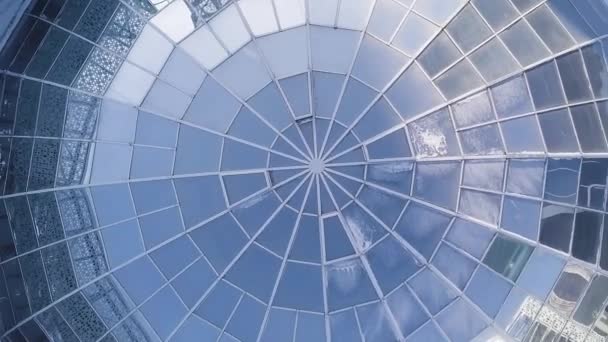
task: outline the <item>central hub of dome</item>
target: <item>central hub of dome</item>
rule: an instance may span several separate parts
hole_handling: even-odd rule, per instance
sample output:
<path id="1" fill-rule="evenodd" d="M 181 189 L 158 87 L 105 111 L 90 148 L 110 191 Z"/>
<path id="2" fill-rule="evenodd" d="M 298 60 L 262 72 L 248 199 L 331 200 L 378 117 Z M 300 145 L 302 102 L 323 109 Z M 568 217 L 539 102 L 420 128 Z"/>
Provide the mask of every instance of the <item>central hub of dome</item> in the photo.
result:
<path id="1" fill-rule="evenodd" d="M 310 161 L 309 167 L 312 173 L 317 174 L 319 174 L 323 172 L 325 168 L 325 164 L 322 160 L 318 158 L 315 158 Z"/>

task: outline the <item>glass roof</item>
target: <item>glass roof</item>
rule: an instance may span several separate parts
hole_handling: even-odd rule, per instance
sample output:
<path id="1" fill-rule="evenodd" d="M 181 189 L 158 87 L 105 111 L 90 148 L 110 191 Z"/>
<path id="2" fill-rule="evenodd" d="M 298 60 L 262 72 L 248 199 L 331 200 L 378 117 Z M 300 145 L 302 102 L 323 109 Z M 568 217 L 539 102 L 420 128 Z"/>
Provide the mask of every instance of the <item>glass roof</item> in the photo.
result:
<path id="1" fill-rule="evenodd" d="M 489 341 L 608 341 L 608 207 L 608 2 L 599 0 L 33 0 L 0 55 L 0 333 L 3 341 L 218 341 L 222 342 Z"/>

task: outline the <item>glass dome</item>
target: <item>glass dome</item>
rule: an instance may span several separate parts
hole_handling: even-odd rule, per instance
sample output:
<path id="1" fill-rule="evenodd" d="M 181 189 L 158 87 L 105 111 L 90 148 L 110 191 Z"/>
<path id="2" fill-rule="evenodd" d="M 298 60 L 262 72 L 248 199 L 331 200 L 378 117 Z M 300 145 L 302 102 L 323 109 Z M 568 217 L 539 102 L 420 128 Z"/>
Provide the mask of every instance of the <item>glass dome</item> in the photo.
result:
<path id="1" fill-rule="evenodd" d="M 330 342 L 383 341 L 432 342 L 539 341 L 606 342 L 608 334 L 608 230 L 606 226 L 608 163 L 608 0 L 65 0 L 1 1 L 16 16 L 0 25 L 5 40 L 0 57 L 0 329 L 2 341 L 111 341 Z"/>

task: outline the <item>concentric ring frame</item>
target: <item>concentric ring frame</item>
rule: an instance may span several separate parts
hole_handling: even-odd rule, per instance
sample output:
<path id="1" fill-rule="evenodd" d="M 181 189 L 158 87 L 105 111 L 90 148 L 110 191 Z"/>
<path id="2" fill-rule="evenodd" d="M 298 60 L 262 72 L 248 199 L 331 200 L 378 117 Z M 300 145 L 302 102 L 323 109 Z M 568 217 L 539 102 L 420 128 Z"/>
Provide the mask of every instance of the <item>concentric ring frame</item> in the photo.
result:
<path id="1" fill-rule="evenodd" d="M 608 332 L 608 229 L 604 229 L 608 167 L 608 64 L 608 3 L 594 0 L 82 0 L 33 0 L 0 55 L 0 172 L 3 192 L 0 210 L 0 316 L 6 341 L 39 340 L 76 341 L 546 341 L 607 341 Z"/>

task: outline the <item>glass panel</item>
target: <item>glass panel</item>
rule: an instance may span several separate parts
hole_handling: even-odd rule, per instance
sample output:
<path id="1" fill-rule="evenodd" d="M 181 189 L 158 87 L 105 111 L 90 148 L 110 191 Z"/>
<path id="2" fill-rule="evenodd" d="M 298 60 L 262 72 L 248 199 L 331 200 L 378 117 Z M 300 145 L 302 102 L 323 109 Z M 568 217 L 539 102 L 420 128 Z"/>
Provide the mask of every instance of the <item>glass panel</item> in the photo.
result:
<path id="1" fill-rule="evenodd" d="M 581 161 L 577 159 L 549 159 L 547 168 L 545 186 L 545 193 L 544 198 L 550 200 L 563 203 L 576 203 L 576 198 Z"/>
<path id="2" fill-rule="evenodd" d="M 306 8 L 305 4 L 303 0 L 274 0 L 274 3 L 278 18 L 279 23 L 282 29 L 286 29 L 304 24 L 306 20 Z"/>
<path id="3" fill-rule="evenodd" d="M 228 321 L 236 306 L 240 301 L 243 293 L 223 280 L 218 282 L 210 292 L 203 300 L 200 305 L 196 308 L 195 313 L 202 318 L 219 327 L 224 327 Z"/>
<path id="4" fill-rule="evenodd" d="M 404 130 L 400 129 L 373 142 L 367 145 L 366 148 L 370 159 L 380 159 L 403 158 L 411 156 L 410 147 L 407 140 L 407 137 Z"/>
<path id="5" fill-rule="evenodd" d="M 281 309 L 275 308 L 271 309 L 267 319 L 267 324 L 261 337 L 261 341 L 267 342 L 276 341 L 284 341 L 293 340 L 295 324 L 296 324 L 296 317 L 297 313 L 293 311 L 289 311 Z"/>
<path id="6" fill-rule="evenodd" d="M 265 87 L 272 80 L 260 55 L 257 48 L 253 43 L 247 45 L 234 54 L 212 72 L 217 78 L 218 82 L 234 92 L 237 97 L 246 100 Z M 246 78 L 241 76 L 247 74 Z M 226 13 L 225 11 L 220 13 Z"/>
<path id="7" fill-rule="evenodd" d="M 329 28 L 312 26 L 310 29 L 310 38 L 312 61 L 312 66 L 314 70 L 332 72 L 336 73 L 347 74 L 353 58 L 356 52 L 357 44 L 359 40 L 359 35 L 356 31 L 336 30 Z"/>
<path id="8" fill-rule="evenodd" d="M 165 210 L 155 212 L 146 216 L 140 217 L 139 221 L 142 234 L 146 248 L 149 249 L 183 232 L 184 228 L 182 224 L 181 218 L 177 207 L 173 207 Z"/>
<path id="9" fill-rule="evenodd" d="M 552 51 L 554 53 L 560 52 L 572 46 L 574 42 L 570 37 L 568 33 L 554 15 L 547 5 L 542 5 L 534 10 L 525 17 L 533 28 Z"/>
<path id="10" fill-rule="evenodd" d="M 174 164 L 173 174 L 189 174 L 202 172 L 217 171 L 219 167 L 222 139 L 221 137 L 186 125 L 180 125 Z"/>
<path id="11" fill-rule="evenodd" d="M 281 263 L 279 259 L 274 256 L 263 249 L 255 245 L 250 245 L 244 253 L 230 269 L 226 276 L 227 280 L 232 282 L 240 288 L 267 302 L 272 294 L 273 288 L 277 278 Z"/>
<path id="12" fill-rule="evenodd" d="M 295 227 L 295 223 L 297 219 L 297 213 L 289 207 L 284 207 L 279 210 L 277 215 L 273 217 L 256 240 L 259 243 L 263 246 L 280 255 L 284 255 L 291 237 L 293 231 Z"/>
<path id="13" fill-rule="evenodd" d="M 324 311 L 322 270 L 320 266 L 291 262 L 287 262 L 283 273 L 278 285 L 274 303 L 277 305 L 294 309 L 312 311 L 321 313 Z"/>
<path id="14" fill-rule="evenodd" d="M 501 225 L 507 230 L 534 241 L 537 241 L 539 226 L 541 203 L 539 202 L 506 196 L 503 202 Z"/>
<path id="15" fill-rule="evenodd" d="M 132 195 L 136 210 L 138 214 L 142 214 L 164 208 L 177 204 L 173 187 L 169 180 L 160 180 L 156 181 L 136 182 L 130 183 L 131 195 Z"/>
<path id="16" fill-rule="evenodd" d="M 175 179 L 174 182 L 185 225 L 188 228 L 218 213 L 225 208 L 225 204 L 219 179 L 214 177 L 197 177 L 195 178 L 187 178 Z"/>
<path id="17" fill-rule="evenodd" d="M 338 12 L 337 27 L 355 30 L 364 30 L 366 27 L 370 12 L 374 2 L 373 0 L 362 0 L 355 2 L 339 2 L 340 6 Z"/>
<path id="18" fill-rule="evenodd" d="M 378 40 L 369 35 L 365 35 L 361 44 L 352 72 L 354 76 L 367 83 L 378 90 L 384 89 L 409 60 L 407 57 Z M 378 59 L 382 59 L 383 63 L 377 64 Z"/>
<path id="19" fill-rule="evenodd" d="M 352 203 L 346 207 L 343 211 L 345 221 L 345 228 L 350 230 L 351 234 L 353 237 L 353 244 L 355 248 L 362 251 L 366 250 L 388 233 L 383 227 L 362 208 L 358 204 Z"/>
<path id="20" fill-rule="evenodd" d="M 462 189 L 459 204 L 459 212 L 470 216 L 493 225 L 497 225 L 499 217 L 501 198 L 502 196 L 478 191 L 473 191 Z"/>
<path id="21" fill-rule="evenodd" d="M 492 33 L 476 10 L 469 4 L 453 19 L 447 27 L 447 31 L 454 39 L 461 49 L 466 53 L 471 50 L 489 37 Z"/>
<path id="22" fill-rule="evenodd" d="M 303 312 L 299 312 L 298 317 L 296 331 L 294 338 L 294 342 L 320 341 L 326 339 L 325 325 L 325 321 L 324 316 Z"/>
<path id="23" fill-rule="evenodd" d="M 184 303 L 188 308 L 193 309 L 194 305 L 201 299 L 204 293 L 208 290 L 212 283 L 216 279 L 216 275 L 208 263 L 203 259 L 199 259 L 187 268 L 172 281 L 172 285 Z"/>
<path id="24" fill-rule="evenodd" d="M 420 163 L 416 164 L 416 168 L 414 184 L 414 196 L 432 203 L 446 208 L 455 209 L 458 193 L 458 187 L 460 180 L 460 163 L 448 162 L 437 162 L 433 163 Z"/>
<path id="25" fill-rule="evenodd" d="M 124 267 L 114 272 L 115 276 L 125 290 L 136 304 L 140 304 L 157 290 L 165 281 L 162 275 L 147 256 L 144 256 L 128 264 Z"/>
<path id="26" fill-rule="evenodd" d="M 502 190 L 504 176 L 505 162 L 501 160 L 495 161 L 470 160 L 465 162 L 464 169 L 463 185 L 478 188 L 498 191 Z"/>
<path id="27" fill-rule="evenodd" d="M 545 150 L 536 115 L 529 116 L 503 122 L 500 126 L 502 130 L 508 152 L 513 153 L 542 152 Z"/>
<path id="28" fill-rule="evenodd" d="M 377 1 L 373 11 L 366 31 L 372 34 L 387 42 L 390 40 L 407 12 L 407 8 L 392 0 L 382 0 Z"/>
<path id="29" fill-rule="evenodd" d="M 149 92 L 141 106 L 144 109 L 167 116 L 179 119 L 181 119 L 191 103 L 192 97 L 185 94 L 173 86 L 161 80 L 157 79 L 149 91 Z"/>
<path id="30" fill-rule="evenodd" d="M 519 76 L 503 82 L 491 88 L 491 93 L 498 116 L 502 118 L 530 112 L 533 110 L 527 86 L 524 77 Z"/>
<path id="31" fill-rule="evenodd" d="M 373 101 L 377 94 L 374 90 L 353 78 L 350 78 L 348 81 L 342 97 L 342 101 L 338 107 L 334 118 L 346 126 L 350 126 L 365 110 Z M 328 143 L 327 143 L 327 149 L 333 145 Z"/>
<path id="32" fill-rule="evenodd" d="M 517 10 L 513 6 L 509 0 L 473 0 L 472 2 L 481 14 L 493 29 L 496 32 L 500 30 L 513 21 L 517 15 Z"/>
<path id="33" fill-rule="evenodd" d="M 278 24 L 276 19 L 272 0 L 246 0 L 239 2 L 238 5 L 249 27 L 254 35 L 258 36 L 278 31 Z"/>
<path id="34" fill-rule="evenodd" d="M 427 268 L 425 268 L 408 282 L 414 292 L 421 302 L 432 315 L 435 315 L 456 299 L 458 295 L 456 291 L 447 284 L 440 278 Z"/>
<path id="35" fill-rule="evenodd" d="M 522 66 L 527 66 L 544 58 L 548 57 L 550 53 L 545 46 L 532 29 L 525 19 L 522 19 L 504 31 L 499 35 L 508 48 L 518 60 Z"/>
<path id="36" fill-rule="evenodd" d="M 181 302 L 175 292 L 171 287 L 167 286 L 154 295 L 153 297 L 142 306 L 140 310 L 150 324 L 155 330 L 161 338 L 166 339 L 178 325 L 187 313 L 186 307 Z"/>
<path id="37" fill-rule="evenodd" d="M 245 295 L 237 307 L 226 328 L 226 331 L 242 341 L 254 341 L 257 337 L 263 321 L 266 308 L 259 302 L 247 295 Z"/>
<path id="38" fill-rule="evenodd" d="M 205 78 L 206 74 L 198 64 L 194 58 L 181 49 L 175 49 L 171 54 L 168 59 L 158 77 L 162 79 L 189 95 L 194 95 L 197 91 Z"/>
<path id="39" fill-rule="evenodd" d="M 229 55 L 225 48 L 221 44 L 207 26 L 203 26 L 198 29 L 181 43 L 180 42 L 180 47 L 197 61 L 201 65 L 208 70 L 212 70 L 227 58 Z"/>
<path id="40" fill-rule="evenodd" d="M 139 227 L 136 220 L 130 220 L 107 228 L 101 231 L 110 268 L 113 268 L 131 259 L 144 252 L 144 248 Z"/>
<path id="41" fill-rule="evenodd" d="M 415 3 L 413 8 L 421 13 L 421 14 L 437 23 L 441 24 L 445 24 L 449 18 L 456 14 L 457 10 L 465 1 L 463 0 L 450 0 L 446 1 L 438 0 L 429 0 L 431 1 L 417 2 Z"/>
<path id="42" fill-rule="evenodd" d="M 480 266 L 473 275 L 471 280 L 465 292 L 465 294 L 491 318 L 495 318 L 506 299 L 512 287 L 506 280 L 500 277 L 486 267 Z"/>
<path id="43" fill-rule="evenodd" d="M 544 245 L 569 253 L 574 219 L 574 209 L 550 204 L 544 204 L 541 216 L 542 218 L 540 230 L 540 236 L 539 241 Z"/>
<path id="44" fill-rule="evenodd" d="M 429 259 L 437 247 L 450 222 L 450 218 L 437 211 L 431 209 L 418 204 L 410 203 L 397 224 L 394 230 L 400 235 L 425 258 Z"/>
<path id="45" fill-rule="evenodd" d="M 498 236 L 491 245 L 484 259 L 484 263 L 498 273 L 513 281 L 516 281 L 527 262 L 534 248 L 523 243 L 502 236 Z"/>
<path id="46" fill-rule="evenodd" d="M 471 155 L 480 155 L 503 154 L 504 149 L 502 139 L 498 130 L 498 125 L 494 124 L 493 124 L 458 132 L 460 137 L 464 154 Z"/>
<path id="47" fill-rule="evenodd" d="M 487 122 L 495 119 L 495 116 L 493 112 L 489 97 L 487 92 L 482 92 L 469 97 L 456 103 L 452 106 L 452 110 L 455 122 L 458 128 Z"/>
<path id="48" fill-rule="evenodd" d="M 596 98 L 600 98 L 608 96 L 608 89 L 605 85 L 608 80 L 608 71 L 605 62 L 604 55 L 601 44 L 596 43 L 592 45 L 584 47 L 582 50 L 583 57 L 587 72 L 593 92 Z"/>
<path id="49" fill-rule="evenodd" d="M 289 254 L 290 259 L 308 262 L 321 263 L 321 256 L 319 240 L 319 223 L 318 218 L 311 216 L 301 216 L 299 222 L 296 235 L 292 245 L 290 255 Z"/>
<path id="50" fill-rule="evenodd" d="M 223 133 L 229 126 L 241 105 L 238 101 L 219 84 L 208 76 L 194 98 L 191 105 L 185 115 L 183 120 L 191 122 Z"/>
<path id="51" fill-rule="evenodd" d="M 578 51 L 559 57 L 556 60 L 567 99 L 569 103 L 583 101 L 591 99 L 592 97 L 589 81 L 586 76 L 581 53 Z"/>
<path id="52" fill-rule="evenodd" d="M 383 293 L 389 293 L 416 272 L 420 267 L 418 263 L 400 244 L 394 237 L 388 236 L 370 250 L 367 254 L 370 266 Z"/>
<path id="53" fill-rule="evenodd" d="M 494 231 L 479 224 L 468 221 L 463 219 L 457 218 L 451 226 L 450 230 L 446 236 L 445 239 L 468 253 L 477 259 L 482 257 L 494 236 Z"/>
<path id="54" fill-rule="evenodd" d="M 608 169 L 606 166 L 606 160 L 600 159 L 583 159 L 581 169 L 580 183 L 578 197 L 578 204 L 582 206 L 602 210 L 605 208 L 606 202 L 604 191 L 606 184 L 606 173 Z"/>
<path id="55" fill-rule="evenodd" d="M 390 317 L 382 302 L 374 303 L 359 307 L 356 309 L 363 337 L 367 341 L 387 341 L 395 338 L 392 329 Z"/>
<path id="56" fill-rule="evenodd" d="M 409 56 L 416 56 L 419 51 L 426 45 L 439 29 L 436 25 L 411 11 L 395 35 L 392 45 L 401 50 Z"/>
<path id="57" fill-rule="evenodd" d="M 136 129 L 136 124 L 138 117 L 138 113 L 135 108 L 109 100 L 105 100 L 102 104 L 100 114 L 99 125 L 97 129 L 97 138 L 101 140 L 105 140 L 121 142 L 133 142 Z M 58 130 L 62 130 L 60 126 Z"/>
<path id="58" fill-rule="evenodd" d="M 543 184 L 545 164 L 545 160 L 521 159 L 513 159 L 509 161 L 509 166 L 506 187 L 506 191 L 511 193 L 527 195 L 537 197 L 541 197 Z"/>
<path id="59" fill-rule="evenodd" d="M 329 315 L 329 325 L 331 333 L 331 341 L 352 341 L 354 342 L 363 341 L 361 336 L 359 330 L 357 319 L 353 310 L 352 309 Z"/>
<path id="60" fill-rule="evenodd" d="M 209 23 L 215 34 L 217 35 L 218 39 L 222 41 L 230 53 L 234 53 L 237 51 L 251 39 L 246 27 L 235 5 L 231 5 L 220 11 L 218 15 L 213 18 Z"/>
<path id="61" fill-rule="evenodd" d="M 432 108 L 442 103 L 442 99 L 440 95 L 425 75 L 421 69 L 415 64 L 407 69 L 395 82 L 393 86 L 387 91 L 387 97 L 393 104 L 404 119 L 407 119 Z"/>
<path id="62" fill-rule="evenodd" d="M 276 133 L 254 113 L 244 106 L 243 106 L 232 123 L 227 133 L 232 136 L 261 146 L 270 147 L 273 142 L 276 138 Z"/>
<path id="63" fill-rule="evenodd" d="M 162 35 L 154 28 L 150 25 L 146 25 L 143 29 L 135 43 L 131 49 L 128 56 L 128 60 L 158 75 L 166 62 L 173 49 L 172 43 Z M 176 31 L 174 32 L 165 32 L 171 39 L 178 38 L 184 34 Z M 170 14 L 164 11 L 151 21 L 157 23 L 164 16 Z M 172 11 L 175 6 L 183 6 L 183 1 L 177 1 L 165 11 Z M 175 28 L 168 29 L 168 25 L 159 25 L 158 28 L 170 30 Z M 177 26 L 184 24 L 188 27 L 187 20 L 186 23 L 180 22 L 176 22 Z M 192 27 L 191 25 L 188 29 L 184 28 L 187 33 Z M 176 20 L 176 17 L 173 17 L 169 20 Z M 154 54 L 150 54 L 149 51 L 154 51 Z"/>
<path id="64" fill-rule="evenodd" d="M 387 98 L 382 97 L 362 116 L 353 129 L 354 133 L 363 141 L 367 140 L 388 130 L 395 127 L 401 123 L 399 115 L 395 112 L 386 99 Z"/>
<path id="65" fill-rule="evenodd" d="M 195 24 L 192 19 L 192 12 L 186 3 L 181 0 L 176 0 L 164 9 L 150 21 L 171 39 L 175 42 L 179 42 L 181 40 L 194 30 Z"/>
<path id="66" fill-rule="evenodd" d="M 608 149 L 603 131 L 599 119 L 597 109 L 594 104 L 589 104 L 585 105 L 577 106 L 570 108 L 574 124 L 581 147 L 583 152 L 602 152 Z"/>
<path id="67" fill-rule="evenodd" d="M 462 57 L 462 53 L 458 49 L 447 34 L 441 32 L 419 56 L 417 59 L 420 64 L 431 78 L 435 77 L 461 57 Z"/>
<path id="68" fill-rule="evenodd" d="M 415 121 L 408 125 L 409 135 L 410 136 L 417 155 L 421 157 L 430 157 L 450 155 L 460 155 L 460 150 L 454 127 L 451 121 L 448 109 L 443 109 Z"/>
<path id="69" fill-rule="evenodd" d="M 131 179 L 138 178 L 146 178 L 168 176 L 172 174 L 172 165 L 174 158 L 174 152 L 170 150 L 150 147 L 134 146 L 133 153 L 130 177 Z"/>
<path id="70" fill-rule="evenodd" d="M 484 85 L 482 80 L 468 59 L 464 59 L 455 65 L 445 73 L 437 78 L 435 81 L 436 86 L 439 88 L 446 98 L 450 100 L 469 92 Z"/>
<path id="71" fill-rule="evenodd" d="M 429 322 L 420 329 L 415 332 L 415 333 L 411 335 L 408 341 L 416 342 L 433 341 L 444 342 L 448 340 L 444 336 L 440 331 L 436 324 Z"/>
<path id="72" fill-rule="evenodd" d="M 186 236 L 182 236 L 160 247 L 149 254 L 151 258 L 167 279 L 170 279 L 174 277 L 202 255 L 201 254 L 192 241 Z"/>
<path id="73" fill-rule="evenodd" d="M 327 286 L 328 308 L 332 311 L 352 306 L 356 304 L 376 299 L 377 295 L 367 274 L 361 261 L 357 258 L 342 261 L 326 266 L 327 278 Z"/>
<path id="74" fill-rule="evenodd" d="M 427 315 L 424 311 L 422 307 L 410 291 L 407 286 L 404 285 L 389 295 L 387 299 L 387 303 L 403 335 L 408 336 L 428 319 Z"/>
<path id="75" fill-rule="evenodd" d="M 540 110 L 549 108 L 565 104 L 565 101 L 561 84 L 561 82 L 557 73 L 557 67 L 555 63 L 551 61 L 526 72 L 526 76 L 529 84 L 531 94 L 536 108 Z"/>
<path id="76" fill-rule="evenodd" d="M 337 0 L 309 0 L 310 4 L 308 6 L 308 16 L 311 24 L 317 25 L 330 26 L 330 27 L 335 25 L 339 1 Z"/>
<path id="77" fill-rule="evenodd" d="M 437 322 L 441 328 L 445 331 L 446 335 L 453 341 L 470 341 L 481 332 L 486 327 L 487 323 L 483 320 L 481 315 L 462 299 L 459 299 L 437 316 Z"/>
<path id="78" fill-rule="evenodd" d="M 98 220 L 100 225 L 103 226 L 118 222 L 135 216 L 129 188 L 126 184 L 122 185 L 112 185 L 96 187 L 91 188 L 91 192 L 95 206 Z"/>
<path id="79" fill-rule="evenodd" d="M 433 258 L 432 263 L 453 285 L 460 289 L 464 289 L 474 271 L 478 266 L 477 261 L 467 256 L 446 244 L 442 243 Z"/>
<path id="80" fill-rule="evenodd" d="M 547 301 L 547 305 L 562 317 L 569 317 L 575 309 L 575 306 L 584 293 L 592 277 L 592 272 L 579 264 L 573 263 L 569 263 L 565 266 L 561 275 L 557 281 Z M 559 304 L 564 302 L 569 303 L 565 305 Z"/>
<path id="81" fill-rule="evenodd" d="M 544 301 L 553 287 L 555 282 L 559 276 L 566 262 L 565 260 L 554 253 L 538 248 L 532 253 L 529 263 L 526 266 L 516 284 L 531 294 Z"/>
<path id="82" fill-rule="evenodd" d="M 586 326 L 590 326 L 600 314 L 603 308 L 603 304 L 608 296 L 608 278 L 604 276 L 598 275 L 593 279 L 582 300 L 578 308 L 575 312 L 573 318 L 575 321 L 585 325 Z"/>
<path id="83" fill-rule="evenodd" d="M 172 338 L 173 340 L 178 341 L 187 341 L 199 338 L 206 340 L 211 340 L 215 341 L 218 340 L 220 332 L 218 329 L 207 322 L 200 319 L 193 315 L 190 315 L 187 320 L 183 323 Z"/>
<path id="84" fill-rule="evenodd" d="M 572 239 L 572 254 L 575 258 L 594 264 L 596 263 L 600 240 L 600 235 L 602 230 L 603 220 L 603 215 L 598 213 L 587 211 L 578 210 L 575 215 L 575 220 L 574 233 Z"/>
<path id="85" fill-rule="evenodd" d="M 345 77 L 341 75 L 331 74 L 332 73 L 313 72 L 313 76 L 312 80 L 313 84 L 313 103 L 316 117 L 317 116 L 328 118 L 332 117 L 338 100 L 341 93 L 342 84 L 344 83 Z"/>
<path id="86" fill-rule="evenodd" d="M 567 108 L 558 110 L 545 113 L 538 116 L 548 152 L 569 152 L 578 151 L 579 148 L 574 130 L 572 119 Z"/>
<path id="87" fill-rule="evenodd" d="M 490 83 L 504 76 L 512 73 L 519 69 L 519 65 L 500 40 L 496 38 L 494 38 L 472 53 L 469 58 L 486 81 Z M 500 68 L 495 66 L 500 64 Z"/>

